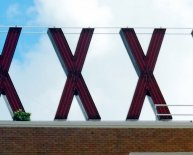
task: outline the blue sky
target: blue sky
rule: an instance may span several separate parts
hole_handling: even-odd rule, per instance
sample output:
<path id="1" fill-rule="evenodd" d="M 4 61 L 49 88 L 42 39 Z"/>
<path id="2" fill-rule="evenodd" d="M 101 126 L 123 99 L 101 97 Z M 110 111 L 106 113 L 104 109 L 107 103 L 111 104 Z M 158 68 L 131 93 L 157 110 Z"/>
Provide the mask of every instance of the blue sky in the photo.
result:
<path id="1" fill-rule="evenodd" d="M 11 0 L 10 1 L 2 0 L 1 3 L 0 7 L 1 11 L 0 18 L 0 25 L 3 26 L 16 26 L 16 25 L 20 26 L 25 25 L 25 26 L 30 25 L 30 22 L 34 19 L 36 15 L 35 12 L 29 10 L 31 10 L 30 8 L 34 5 L 34 1 L 20 0 L 19 1 Z M 34 44 L 38 40 L 39 36 L 37 35 L 27 35 L 22 33 L 19 39 L 20 40 L 18 44 L 16 53 L 15 54 L 15 59 L 20 59 L 22 62 L 22 55 L 23 51 L 29 51 L 30 49 L 30 44 Z M 5 33 L 1 33 L 0 38 L 0 49 L 2 49 L 5 39 L 5 38 L 7 34 Z M 8 28 L 5 28 L 1 27 L 0 31 L 8 31 Z M 23 28 L 22 32 L 23 31 L 28 31 L 28 29 Z"/>
<path id="2" fill-rule="evenodd" d="M 1 25 L 18 25 L 25 24 L 26 26 L 26 21 L 28 22 L 29 20 L 34 18 L 34 15 L 29 13 L 28 12 L 29 7 L 33 5 L 34 3 L 33 1 L 23 0 L 19 0 L 17 1 L 13 0 L 5 1 L 7 0 L 2 0 L 0 8 L 1 8 L 1 13 L 0 17 L 1 21 Z"/>
<path id="3" fill-rule="evenodd" d="M 188 27 L 193 28 L 193 2 L 190 0 L 147 0 L 139 1 L 125 0 L 119 1 L 105 0 L 58 0 L 57 2 L 54 0 L 8 0 L 1 0 L 0 4 L 0 26 L 9 26 L 22 25 L 27 26 L 66 27 L 128 27 Z M 23 28 L 13 61 L 10 70 L 10 74 L 25 109 L 32 113 L 32 120 L 53 120 L 60 98 L 65 83 L 66 77 L 56 55 L 52 45 L 46 33 L 47 28 Z M 120 37 L 118 33 L 121 28 L 111 29 L 99 29 L 95 28 L 95 32 L 116 32 L 116 35 L 99 35 L 95 34 L 92 39 L 88 54 L 83 69 L 83 75 L 98 110 L 103 120 L 125 120 L 134 92 L 138 78 L 136 73 Z M 170 35 L 166 35 L 157 62 L 154 73 L 167 104 L 193 104 L 193 99 L 192 95 L 193 89 L 193 60 L 193 40 L 191 35 L 183 35 L 179 36 Z M 74 98 L 69 116 L 69 120 L 84 120 L 82 113 L 75 99 Z M 147 98 L 145 101 L 140 120 L 155 120 L 153 112 Z M 11 120 L 9 112 L 1 96 L 0 101 L 0 120 Z M 151 35 L 137 35 L 145 52 L 148 46 Z M 74 51 L 79 35 L 66 35 L 72 51 Z M 193 113 L 193 108 L 181 107 L 171 108 L 172 113 Z M 168 29 L 166 33 L 178 32 L 190 34 L 192 30 L 174 30 Z M 2 49 L 6 33 L 0 33 L 0 49 Z M 187 120 L 192 119 L 191 117 L 178 117 L 174 120 Z M 144 29 L 136 29 L 137 32 L 152 32 L 153 29 L 148 30 Z M 26 34 L 27 30 L 29 32 L 45 32 L 42 34 Z M 63 29 L 64 32 L 74 32 L 74 29 Z M 7 31 L 7 29 L 1 27 L 0 31 Z M 80 32 L 80 28 L 76 31 Z"/>

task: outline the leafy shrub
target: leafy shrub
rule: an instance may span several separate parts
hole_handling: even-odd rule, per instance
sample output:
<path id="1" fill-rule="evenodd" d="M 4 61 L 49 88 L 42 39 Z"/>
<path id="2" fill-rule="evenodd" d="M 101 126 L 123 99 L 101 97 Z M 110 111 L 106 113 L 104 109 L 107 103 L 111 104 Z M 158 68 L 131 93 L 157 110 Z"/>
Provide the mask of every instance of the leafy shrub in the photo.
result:
<path id="1" fill-rule="evenodd" d="M 26 112 L 21 109 L 17 110 L 19 111 L 14 112 L 13 119 L 13 120 L 18 121 L 30 121 L 30 119 L 31 113 Z"/>

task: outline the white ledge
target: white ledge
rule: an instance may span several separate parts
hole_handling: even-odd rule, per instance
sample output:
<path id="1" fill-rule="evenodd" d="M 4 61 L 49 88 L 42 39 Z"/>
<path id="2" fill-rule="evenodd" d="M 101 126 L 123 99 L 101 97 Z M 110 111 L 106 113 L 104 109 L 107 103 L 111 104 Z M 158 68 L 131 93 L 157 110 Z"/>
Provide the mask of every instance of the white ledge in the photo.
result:
<path id="1" fill-rule="evenodd" d="M 0 121 L 0 128 L 5 127 L 21 127 L 40 128 L 45 128 L 43 127 L 50 128 L 193 128 L 193 122 L 191 121 L 188 122 L 182 121 L 183 122 L 179 121 L 26 121 L 28 122 L 22 121 Z"/>

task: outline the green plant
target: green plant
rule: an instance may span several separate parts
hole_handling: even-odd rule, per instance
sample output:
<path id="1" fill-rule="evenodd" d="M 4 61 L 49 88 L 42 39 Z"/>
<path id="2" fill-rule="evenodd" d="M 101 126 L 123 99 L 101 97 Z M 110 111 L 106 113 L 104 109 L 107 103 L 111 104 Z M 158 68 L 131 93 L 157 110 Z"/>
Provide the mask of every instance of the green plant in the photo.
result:
<path id="1" fill-rule="evenodd" d="M 18 121 L 30 121 L 30 119 L 31 113 L 26 112 L 21 109 L 17 110 L 19 111 L 14 112 L 13 119 L 13 120 Z"/>

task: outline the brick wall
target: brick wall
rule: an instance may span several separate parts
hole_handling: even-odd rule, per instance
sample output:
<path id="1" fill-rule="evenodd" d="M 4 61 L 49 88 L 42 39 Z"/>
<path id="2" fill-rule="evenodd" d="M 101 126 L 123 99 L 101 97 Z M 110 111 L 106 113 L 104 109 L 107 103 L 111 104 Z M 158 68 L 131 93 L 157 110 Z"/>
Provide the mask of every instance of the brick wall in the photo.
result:
<path id="1" fill-rule="evenodd" d="M 8 125 L 10 126 L 2 125 L 0 127 L 0 154 L 5 155 L 13 154 L 16 155 L 69 155 L 99 155 L 103 154 L 108 155 L 116 155 L 129 154 L 129 152 L 193 152 L 193 128 L 191 127 L 186 128 L 180 127 L 156 127 L 152 126 L 146 127 L 124 126 L 125 127 L 117 126 L 119 127 L 113 126 L 114 127 L 107 126 L 99 127 L 95 126 L 77 127 L 71 126 L 66 127 L 61 125 L 61 127 L 55 126 L 39 126 L 34 124 L 33 128 L 29 126 L 15 125 Z"/>

